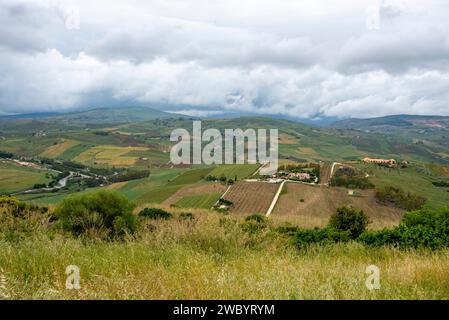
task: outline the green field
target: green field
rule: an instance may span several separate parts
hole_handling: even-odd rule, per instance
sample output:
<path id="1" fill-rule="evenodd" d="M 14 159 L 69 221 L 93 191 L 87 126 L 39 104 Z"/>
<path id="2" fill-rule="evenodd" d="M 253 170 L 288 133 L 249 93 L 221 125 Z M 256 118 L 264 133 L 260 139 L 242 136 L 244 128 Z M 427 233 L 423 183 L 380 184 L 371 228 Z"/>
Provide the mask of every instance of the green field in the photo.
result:
<path id="1" fill-rule="evenodd" d="M 212 170 L 209 174 L 218 178 L 224 176 L 228 179 L 234 179 L 236 176 L 238 180 L 241 180 L 247 178 L 255 172 L 258 168 L 260 164 L 239 164 L 235 165 L 221 165 Z"/>
<path id="2" fill-rule="evenodd" d="M 414 193 L 427 198 L 427 205 L 433 208 L 443 207 L 449 205 L 449 193 L 446 188 L 439 188 L 432 185 L 432 182 L 438 179 L 428 172 L 423 171 L 421 167 L 412 166 L 408 168 L 392 169 L 374 165 L 361 164 L 356 166 L 362 169 L 370 175 L 369 179 L 378 187 L 391 186 L 399 187 L 409 192 Z"/>
<path id="3" fill-rule="evenodd" d="M 193 195 L 185 196 L 181 199 L 175 203 L 176 206 L 182 208 L 191 208 L 206 209 L 210 209 L 217 201 L 220 198 L 222 194 L 220 193 L 209 193 L 211 194 L 197 195 Z"/>
<path id="4" fill-rule="evenodd" d="M 48 171 L 42 170 L 38 170 L 26 167 L 15 165 L 10 163 L 0 162 L 0 194 L 4 193 L 5 194 L 21 191 L 32 188 L 34 184 L 48 183 L 51 179 L 46 178 L 45 175 Z"/>

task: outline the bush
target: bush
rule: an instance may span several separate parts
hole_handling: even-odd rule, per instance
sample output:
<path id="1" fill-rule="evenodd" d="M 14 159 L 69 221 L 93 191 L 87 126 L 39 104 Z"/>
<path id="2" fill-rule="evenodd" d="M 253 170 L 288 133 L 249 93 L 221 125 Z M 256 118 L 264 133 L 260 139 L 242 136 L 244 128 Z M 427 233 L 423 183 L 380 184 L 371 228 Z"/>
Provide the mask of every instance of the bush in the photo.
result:
<path id="1" fill-rule="evenodd" d="M 367 226 L 370 222 L 368 217 L 361 209 L 360 211 L 354 208 L 350 207 L 342 207 L 337 209 L 337 212 L 331 216 L 328 226 L 331 228 L 342 231 L 348 231 L 352 239 L 356 238 L 365 231 Z"/>
<path id="2" fill-rule="evenodd" d="M 267 228 L 268 224 L 266 218 L 263 216 L 258 214 L 254 214 L 246 217 L 244 222 L 240 224 L 242 229 L 246 232 L 251 233 L 255 233 L 259 232 L 264 229 Z"/>
<path id="3" fill-rule="evenodd" d="M 140 211 L 138 215 L 141 217 L 149 218 L 150 219 L 156 219 L 154 220 L 161 219 L 170 219 L 172 216 L 172 214 L 162 209 L 156 208 L 146 208 L 141 211 Z"/>
<path id="4" fill-rule="evenodd" d="M 376 190 L 376 199 L 381 203 L 387 205 L 391 205 L 402 209 L 409 210 L 417 210 L 422 208 L 426 201 L 426 198 L 407 192 L 406 192 L 399 188 L 391 186 L 387 186 L 382 189 Z"/>
<path id="5" fill-rule="evenodd" d="M 120 236 L 130 233 L 134 233 L 139 225 L 136 218 L 133 214 L 134 204 L 121 195 L 116 192 L 108 190 L 99 191 L 78 195 L 68 197 L 61 202 L 56 209 L 56 216 L 60 219 L 63 229 L 77 236 L 82 235 L 103 233 L 109 238 Z"/>
<path id="6" fill-rule="evenodd" d="M 360 236 L 359 240 L 365 244 L 374 246 L 389 245 L 405 248 L 418 248 L 422 247 L 434 249 L 445 247 L 449 247 L 449 208 L 445 208 L 438 210 L 433 210 L 427 209 L 406 213 L 402 219 L 401 224 L 397 227 L 393 229 L 367 233 Z"/>

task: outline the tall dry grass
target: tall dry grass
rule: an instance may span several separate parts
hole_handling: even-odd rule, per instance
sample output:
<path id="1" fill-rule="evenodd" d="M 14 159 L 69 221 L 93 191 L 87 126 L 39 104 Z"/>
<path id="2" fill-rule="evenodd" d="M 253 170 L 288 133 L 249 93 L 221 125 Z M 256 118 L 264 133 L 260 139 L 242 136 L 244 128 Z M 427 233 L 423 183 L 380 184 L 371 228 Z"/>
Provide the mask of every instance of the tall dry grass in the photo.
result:
<path id="1" fill-rule="evenodd" d="M 167 221 L 149 221 L 138 234 L 123 241 L 98 241 L 90 239 L 77 239 L 58 233 L 48 233 L 48 228 L 43 226 L 32 234 L 20 239 L 0 241 L 0 293 L 4 292 L 4 297 L 14 299 L 277 299 L 444 299 L 449 297 L 449 250 L 432 251 L 402 251 L 391 248 L 371 249 L 355 243 L 311 247 L 299 250 L 290 244 L 289 239 L 267 231 L 255 234 L 247 234 L 240 228 L 238 220 L 215 213 L 196 211 L 194 220 L 180 220 L 176 211 L 174 219 Z M 78 265 L 81 273 L 81 290 L 69 290 L 65 288 L 66 277 L 65 270 L 68 265 Z M 366 267 L 373 264 L 380 268 L 381 289 L 370 291 L 365 287 Z"/>

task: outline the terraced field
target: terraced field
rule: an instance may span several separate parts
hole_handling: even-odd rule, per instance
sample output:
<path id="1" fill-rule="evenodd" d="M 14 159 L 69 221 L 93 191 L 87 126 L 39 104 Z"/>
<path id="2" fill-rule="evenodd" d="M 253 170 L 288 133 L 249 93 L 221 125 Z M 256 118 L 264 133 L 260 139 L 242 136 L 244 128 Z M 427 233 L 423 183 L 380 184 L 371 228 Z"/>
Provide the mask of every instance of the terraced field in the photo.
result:
<path id="1" fill-rule="evenodd" d="M 233 185 L 223 199 L 233 202 L 234 206 L 231 210 L 231 213 L 240 214 L 255 214 L 253 213 L 265 214 L 269 207 L 279 186 L 278 184 L 274 184 L 263 182 L 238 182 Z"/>

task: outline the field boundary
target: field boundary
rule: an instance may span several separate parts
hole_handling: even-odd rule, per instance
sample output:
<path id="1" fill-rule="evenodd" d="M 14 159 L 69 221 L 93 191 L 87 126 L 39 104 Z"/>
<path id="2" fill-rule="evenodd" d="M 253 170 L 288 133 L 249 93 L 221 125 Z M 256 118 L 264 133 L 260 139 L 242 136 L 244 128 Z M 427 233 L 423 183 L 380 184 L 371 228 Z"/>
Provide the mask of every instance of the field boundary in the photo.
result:
<path id="1" fill-rule="evenodd" d="M 274 197 L 266 214 L 267 218 L 271 214 L 275 207 L 280 197 L 280 195 L 284 186 L 287 181 L 285 179 L 280 185 Z"/>

